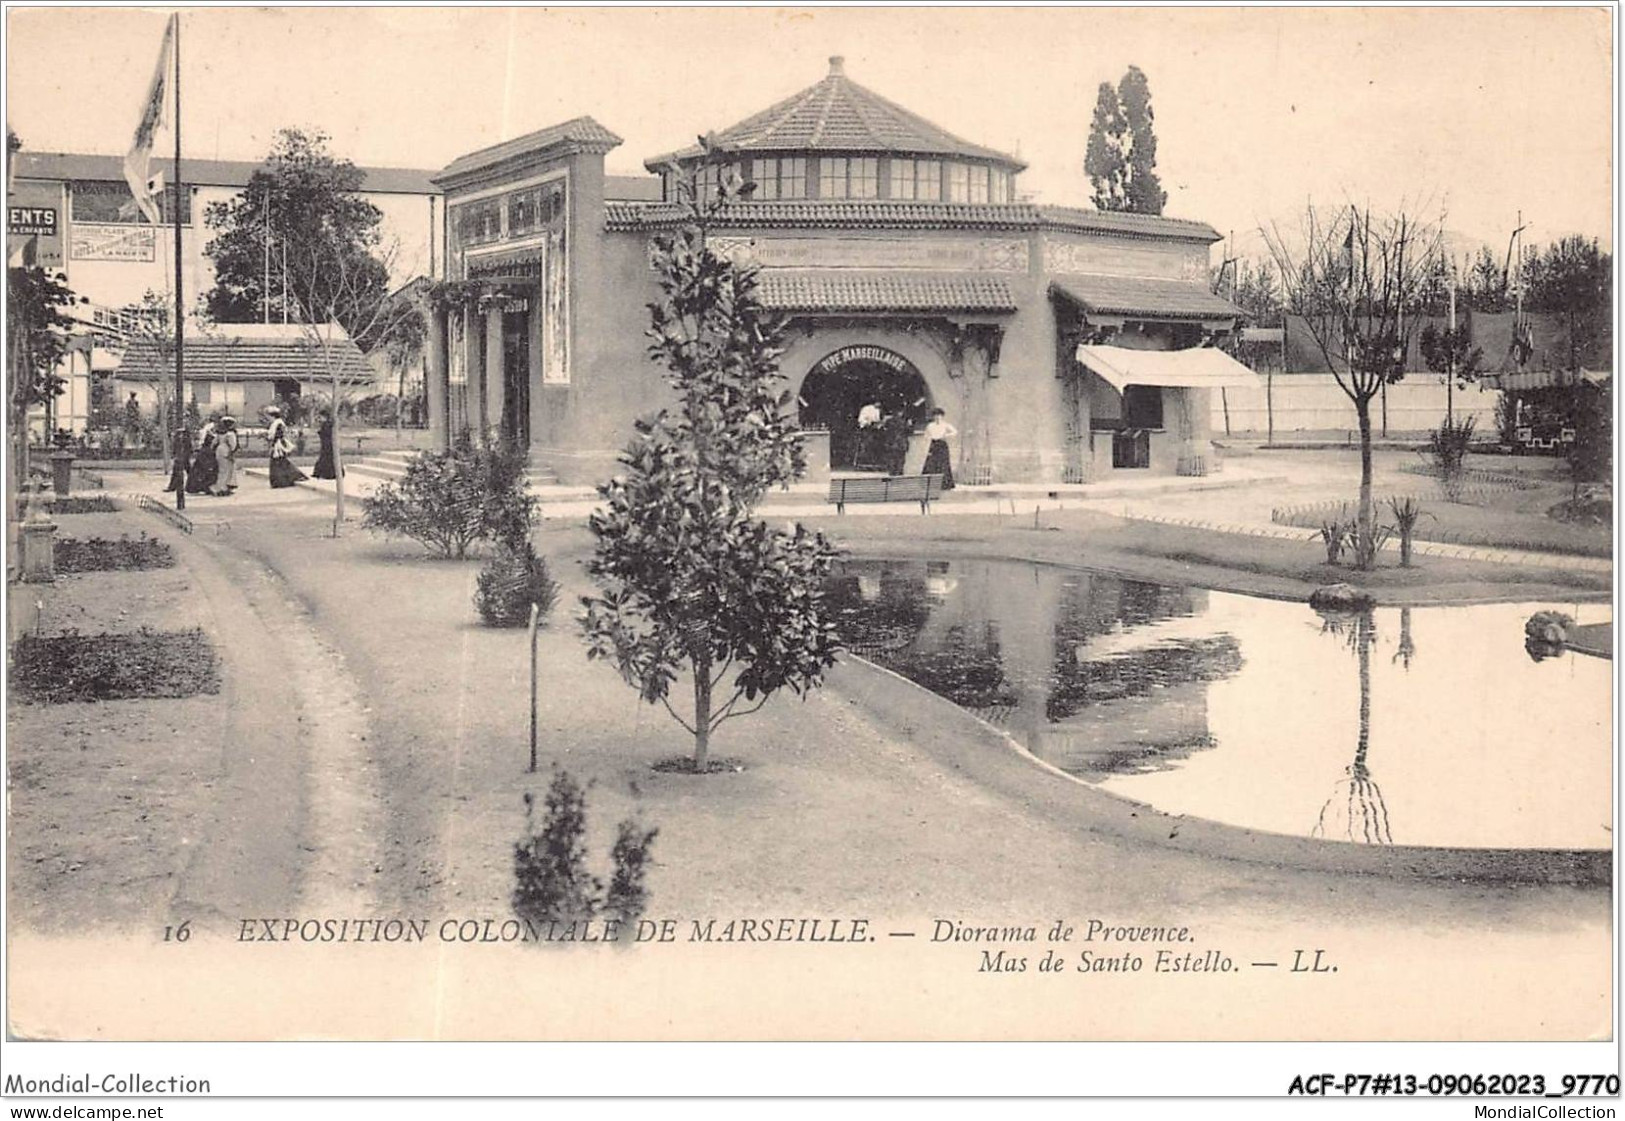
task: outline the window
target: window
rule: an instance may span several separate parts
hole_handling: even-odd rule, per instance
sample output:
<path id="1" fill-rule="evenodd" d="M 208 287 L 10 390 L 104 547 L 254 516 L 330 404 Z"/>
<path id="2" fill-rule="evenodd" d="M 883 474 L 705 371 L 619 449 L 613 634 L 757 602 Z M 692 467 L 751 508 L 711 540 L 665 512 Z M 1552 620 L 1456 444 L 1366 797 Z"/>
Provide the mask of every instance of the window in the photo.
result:
<path id="1" fill-rule="evenodd" d="M 916 162 L 917 180 L 917 199 L 924 201 L 940 201 L 942 197 L 941 192 L 941 165 L 939 161 L 931 160 L 922 160 Z"/>
<path id="2" fill-rule="evenodd" d="M 1002 170 L 993 170 L 991 184 L 991 202 L 998 204 L 1005 204 L 1010 202 L 1011 177 L 1009 172 Z"/>
<path id="3" fill-rule="evenodd" d="M 529 231 L 536 223 L 539 192 L 524 192 L 508 197 L 508 228 L 511 235 Z"/>
<path id="4" fill-rule="evenodd" d="M 74 181 L 71 192 L 71 219 L 76 222 L 120 224 L 143 224 L 147 219 L 135 204 L 128 185 L 122 182 L 100 181 Z M 159 207 L 163 223 L 168 224 L 174 223 L 174 185 L 165 186 L 159 197 Z M 183 192 L 181 221 L 183 225 L 191 225 L 191 192 L 189 188 Z"/>
<path id="5" fill-rule="evenodd" d="M 986 204 L 989 200 L 990 169 L 985 166 L 972 166 L 969 170 L 969 202 Z"/>
<path id="6" fill-rule="evenodd" d="M 757 188 L 753 197 L 758 200 L 771 200 L 779 198 L 779 161 L 775 158 L 752 160 L 752 178 Z"/>
<path id="7" fill-rule="evenodd" d="M 968 167 L 960 163 L 948 163 L 947 168 L 947 202 L 966 202 L 968 198 Z"/>
<path id="8" fill-rule="evenodd" d="M 1162 430 L 1163 426 L 1163 398 L 1161 386 L 1128 385 L 1123 390 L 1123 413 L 1125 426 L 1132 429 Z"/>
<path id="9" fill-rule="evenodd" d="M 916 164 L 914 160 L 903 160 L 893 159 L 890 164 L 890 197 L 896 199 L 912 199 L 916 197 L 915 188 Z"/>
<path id="10" fill-rule="evenodd" d="M 872 199 L 878 196 L 878 159 L 871 157 L 854 158 L 849 161 L 849 193 L 851 198 Z"/>
<path id="11" fill-rule="evenodd" d="M 805 158 L 799 157 L 794 158 L 786 157 L 780 159 L 780 199 L 803 199 L 807 197 L 807 162 Z"/>
<path id="12" fill-rule="evenodd" d="M 847 174 L 847 159 L 843 157 L 823 157 L 820 162 L 821 169 L 820 184 L 820 198 L 846 198 L 848 193 Z"/>

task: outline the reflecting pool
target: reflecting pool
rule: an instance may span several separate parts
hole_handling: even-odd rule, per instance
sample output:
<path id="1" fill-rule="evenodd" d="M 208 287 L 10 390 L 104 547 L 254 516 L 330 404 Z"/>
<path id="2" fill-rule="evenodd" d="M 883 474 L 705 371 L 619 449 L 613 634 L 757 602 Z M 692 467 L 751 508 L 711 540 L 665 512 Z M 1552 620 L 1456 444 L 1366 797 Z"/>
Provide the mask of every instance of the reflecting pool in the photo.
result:
<path id="1" fill-rule="evenodd" d="M 1611 662 L 1570 652 L 1536 661 L 1524 649 L 1523 621 L 1539 607 L 1558 607 L 1585 623 L 1610 618 L 1609 605 L 1517 604 L 1378 609 L 1362 615 L 1323 616 L 1304 605 L 1015 562 L 847 560 L 832 575 L 829 593 L 849 649 L 909 678 L 999 726 L 1045 761 L 1103 788 L 1157 808 L 1266 831 L 1362 843 L 1486 847 L 1611 848 Z"/>

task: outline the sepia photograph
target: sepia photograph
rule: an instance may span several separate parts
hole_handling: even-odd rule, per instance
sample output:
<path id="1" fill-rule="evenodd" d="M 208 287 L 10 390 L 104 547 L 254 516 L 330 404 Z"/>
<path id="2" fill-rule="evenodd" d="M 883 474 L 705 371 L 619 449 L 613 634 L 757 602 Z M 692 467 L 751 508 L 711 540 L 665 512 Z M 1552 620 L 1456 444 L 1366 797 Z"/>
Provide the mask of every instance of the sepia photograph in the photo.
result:
<path id="1" fill-rule="evenodd" d="M 181 1099 L 282 1092 L 268 1071 L 235 1080 L 59 1057 L 73 1043 L 514 1042 L 1599 1044 L 1608 1065 L 1415 1058 L 1377 1094 L 1617 1098 L 1613 563 L 1615 18 L 1613 7 L 8 7 L 5 11 L 7 502 L 4 968 L 10 1097 Z M 1172 1092 L 1361 1096 L 1357 1060 L 1328 1081 L 1165 1074 Z M 302 1090 L 419 1094 L 428 1072 L 405 1070 Z M 1157 1093 L 1100 1070 L 1069 1092 Z M 839 1092 L 841 1075 L 807 1069 L 808 1093 Z"/>

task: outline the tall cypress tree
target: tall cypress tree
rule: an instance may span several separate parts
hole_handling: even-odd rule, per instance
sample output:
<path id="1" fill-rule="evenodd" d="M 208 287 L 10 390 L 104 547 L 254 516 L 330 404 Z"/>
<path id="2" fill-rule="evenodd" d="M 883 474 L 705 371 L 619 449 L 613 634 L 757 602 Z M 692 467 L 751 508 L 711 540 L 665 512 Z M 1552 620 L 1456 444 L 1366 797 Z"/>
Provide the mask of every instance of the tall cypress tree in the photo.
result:
<path id="1" fill-rule="evenodd" d="M 1103 81 L 1100 85 L 1086 150 L 1085 169 L 1093 187 L 1093 202 L 1100 211 L 1115 211 L 1127 208 L 1126 182 L 1129 169 L 1125 158 L 1124 143 L 1127 126 L 1117 90 L 1109 83 Z"/>
<path id="2" fill-rule="evenodd" d="M 1153 130 L 1154 117 L 1148 80 L 1139 67 L 1131 65 L 1121 81 L 1117 93 L 1129 140 L 1126 162 L 1125 209 L 1136 213 L 1160 215 L 1166 202 L 1166 194 L 1155 171 L 1157 142 Z"/>

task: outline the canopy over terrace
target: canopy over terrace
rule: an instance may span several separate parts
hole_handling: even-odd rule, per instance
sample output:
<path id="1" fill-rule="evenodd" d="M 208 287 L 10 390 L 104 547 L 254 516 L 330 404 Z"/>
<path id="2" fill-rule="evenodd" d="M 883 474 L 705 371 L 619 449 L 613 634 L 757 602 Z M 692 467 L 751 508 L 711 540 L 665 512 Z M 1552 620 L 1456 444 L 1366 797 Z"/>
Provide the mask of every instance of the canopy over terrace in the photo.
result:
<path id="1" fill-rule="evenodd" d="M 1194 389 L 1236 387 L 1256 387 L 1261 384 L 1254 372 L 1222 351 L 1209 347 L 1162 351 L 1142 350 L 1106 345 L 1082 344 L 1077 349 L 1076 356 L 1079 362 L 1105 380 L 1121 394 L 1130 385 Z"/>

